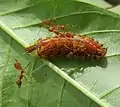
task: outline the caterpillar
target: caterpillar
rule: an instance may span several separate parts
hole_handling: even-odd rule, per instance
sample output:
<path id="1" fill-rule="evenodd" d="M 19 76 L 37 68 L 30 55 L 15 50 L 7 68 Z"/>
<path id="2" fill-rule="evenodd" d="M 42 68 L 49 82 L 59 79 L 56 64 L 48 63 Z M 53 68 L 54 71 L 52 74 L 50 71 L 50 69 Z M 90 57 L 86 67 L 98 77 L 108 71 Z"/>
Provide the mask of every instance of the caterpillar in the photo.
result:
<path id="1" fill-rule="evenodd" d="M 78 57 L 85 57 L 95 59 L 100 59 L 104 57 L 107 51 L 107 48 L 104 48 L 102 44 L 92 38 L 88 36 L 82 35 L 74 34 L 70 32 L 61 32 L 58 30 L 64 30 L 65 28 L 65 26 L 63 25 L 55 25 L 51 24 L 50 20 L 44 20 L 42 23 L 43 26 L 48 25 L 50 26 L 48 30 L 51 32 L 55 33 L 56 35 L 55 37 L 42 39 L 37 40 L 36 43 L 30 46 L 25 49 L 27 53 L 35 52 L 37 56 L 42 57 L 46 57 L 48 58 L 58 56 Z"/>
<path id="2" fill-rule="evenodd" d="M 26 52 L 29 53 L 33 52 L 33 51 L 38 55 L 36 56 L 43 57 L 49 57 L 47 58 L 58 56 L 66 56 L 75 57 L 73 56 L 78 57 L 86 57 L 94 59 L 100 59 L 104 57 L 107 51 L 107 48 L 104 48 L 102 43 L 101 45 L 97 40 L 96 42 L 93 38 L 86 36 L 76 35 L 72 37 L 70 36 L 66 36 L 64 37 L 60 35 L 61 36 L 56 36 L 51 38 L 41 39 L 38 40 L 35 44 L 30 46 L 26 48 Z"/>

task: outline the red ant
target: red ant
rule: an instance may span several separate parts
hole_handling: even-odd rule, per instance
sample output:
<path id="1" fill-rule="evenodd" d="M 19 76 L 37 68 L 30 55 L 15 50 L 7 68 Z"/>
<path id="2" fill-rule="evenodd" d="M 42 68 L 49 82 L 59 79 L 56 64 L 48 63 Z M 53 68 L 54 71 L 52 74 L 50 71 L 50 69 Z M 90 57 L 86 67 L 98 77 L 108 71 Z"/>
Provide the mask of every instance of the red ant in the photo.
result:
<path id="1" fill-rule="evenodd" d="M 45 19 L 47 20 L 43 20 L 40 24 L 42 26 L 47 26 L 45 25 L 49 26 L 53 26 L 54 24 L 55 19 Z"/>
<path id="2" fill-rule="evenodd" d="M 65 28 L 65 26 L 63 25 L 58 25 L 56 26 L 51 27 L 50 26 L 49 31 L 54 33 L 58 35 L 60 37 L 73 37 L 75 35 L 73 33 L 69 32 L 61 32 L 56 29 L 60 28 L 62 30 L 66 29 Z"/>
<path id="3" fill-rule="evenodd" d="M 65 30 L 65 27 L 68 25 L 64 26 L 66 25 L 54 25 L 56 24 L 52 23 L 52 20 L 43 20 L 41 24 L 43 26 L 47 25 L 48 27 L 49 25 L 49 31 L 54 33 L 58 35 L 60 36 L 58 37 L 73 37 L 74 34 L 70 32 L 61 32 L 58 30 Z"/>
<path id="4" fill-rule="evenodd" d="M 44 20 L 39 24 L 43 26 L 48 25 L 52 25 L 52 22 L 49 20 Z"/>
<path id="5" fill-rule="evenodd" d="M 20 70 L 20 74 L 19 78 L 16 83 L 20 89 L 22 83 L 22 79 L 23 77 L 27 80 L 25 76 L 24 75 L 24 71 L 25 69 L 28 65 L 23 69 L 23 68 L 19 62 L 17 62 L 19 61 L 15 59 L 16 63 L 14 63 L 15 70 L 16 68 L 19 72 Z M 28 64 L 29 64 L 29 63 L 28 62 Z"/>

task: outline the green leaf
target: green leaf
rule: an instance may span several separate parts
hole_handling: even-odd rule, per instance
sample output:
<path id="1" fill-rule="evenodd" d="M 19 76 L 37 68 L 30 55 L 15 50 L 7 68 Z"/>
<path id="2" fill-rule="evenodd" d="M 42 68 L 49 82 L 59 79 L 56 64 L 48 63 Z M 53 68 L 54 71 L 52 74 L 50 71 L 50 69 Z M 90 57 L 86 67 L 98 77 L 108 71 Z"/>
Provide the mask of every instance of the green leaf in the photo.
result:
<path id="1" fill-rule="evenodd" d="M 111 12 L 102 9 L 92 5 L 88 3 L 81 2 L 76 0 L 27 0 L 21 1 L 11 0 L 7 1 L 3 0 L 0 3 L 0 50 L 0 69 L 1 73 L 0 78 L 0 105 L 6 107 L 11 107 L 15 106 L 20 107 L 67 107 L 98 107 L 100 106 L 105 107 L 109 107 L 113 106 L 115 107 L 119 107 L 120 87 L 120 51 L 120 41 L 119 43 L 120 35 L 120 16 Z M 24 48 L 38 39 L 44 37 L 51 36 L 47 29 L 44 28 L 39 25 L 42 20 L 52 18 L 56 18 L 56 23 L 61 24 L 69 24 L 68 30 L 72 32 L 82 34 L 86 34 L 105 44 L 103 45 L 108 48 L 107 57 L 100 61 L 75 60 L 71 59 L 57 58 L 50 60 L 41 59 L 31 55 L 24 55 Z M 16 58 L 24 67 L 30 60 L 30 64 L 26 70 L 27 75 L 26 76 L 29 82 L 23 79 L 22 87 L 19 89 L 15 83 L 20 75 L 20 72 L 16 71 L 13 65 L 15 63 L 14 59 Z"/>
<path id="2" fill-rule="evenodd" d="M 109 10 L 118 14 L 120 14 L 120 5 L 119 5 L 115 7 L 111 9 L 109 9 Z"/>
<path id="3" fill-rule="evenodd" d="M 102 8 L 106 8 L 112 6 L 103 0 L 79 0 L 81 1 L 89 3 L 97 6 Z"/>

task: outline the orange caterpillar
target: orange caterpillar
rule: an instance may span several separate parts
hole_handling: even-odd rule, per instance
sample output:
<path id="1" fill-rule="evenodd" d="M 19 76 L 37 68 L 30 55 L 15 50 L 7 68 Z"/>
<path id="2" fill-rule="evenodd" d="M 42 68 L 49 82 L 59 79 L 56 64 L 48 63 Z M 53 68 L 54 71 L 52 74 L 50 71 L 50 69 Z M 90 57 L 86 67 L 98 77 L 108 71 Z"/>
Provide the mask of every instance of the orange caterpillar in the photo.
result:
<path id="1" fill-rule="evenodd" d="M 107 48 L 104 48 L 102 43 L 101 45 L 98 41 L 96 41 L 92 38 L 91 37 L 78 35 L 68 32 L 61 32 L 58 30 L 64 30 L 65 28 L 65 26 L 63 25 L 53 25 L 49 20 L 45 20 L 41 23 L 45 25 L 46 24 L 50 26 L 49 29 L 49 31 L 55 33 L 56 35 L 55 37 L 43 39 L 39 39 L 35 44 L 30 46 L 26 48 L 26 52 L 29 53 L 33 52 L 33 51 L 38 55 L 36 56 L 43 57 L 51 57 L 60 56 L 81 57 L 85 57 L 95 59 L 100 59 L 104 57 L 107 51 Z"/>
<path id="2" fill-rule="evenodd" d="M 33 50 L 37 55 L 38 56 L 42 57 L 46 57 L 50 58 L 48 57 L 63 56 L 69 56 L 73 57 L 71 56 L 82 57 L 90 57 L 94 59 L 100 59 L 104 57 L 107 51 L 107 48 L 104 48 L 103 45 L 96 41 L 94 39 L 87 36 L 77 36 L 79 35 L 71 37 L 69 36 L 64 37 L 58 36 L 56 36 L 52 38 L 46 39 L 39 39 L 34 45 L 30 45 L 32 46 L 26 48 L 26 52 L 29 53 L 31 53 Z"/>

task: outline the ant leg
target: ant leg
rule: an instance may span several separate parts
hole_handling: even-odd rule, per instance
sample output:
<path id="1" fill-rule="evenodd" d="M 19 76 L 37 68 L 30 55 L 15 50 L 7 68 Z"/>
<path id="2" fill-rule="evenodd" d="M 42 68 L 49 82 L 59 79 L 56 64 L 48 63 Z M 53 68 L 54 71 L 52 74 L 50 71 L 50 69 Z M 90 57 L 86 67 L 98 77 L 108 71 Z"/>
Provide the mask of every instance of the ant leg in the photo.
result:
<path id="1" fill-rule="evenodd" d="M 27 82 L 32 84 L 32 82 L 27 79 L 25 75 L 23 76 Z"/>
<path id="2" fill-rule="evenodd" d="M 41 65 L 37 68 L 32 71 L 31 75 L 44 66 L 46 65 L 44 64 Z"/>
<path id="3" fill-rule="evenodd" d="M 20 89 L 22 83 L 21 79 L 19 79 L 16 83 Z M 33 71 L 31 74 L 31 75 L 38 70 L 46 64 L 44 64 L 34 70 Z M 32 82 L 27 79 L 25 75 L 23 75 L 23 76 L 28 83 L 32 84 Z M 26 74 L 25 71 L 24 73 Z M 30 76 L 29 75 L 29 77 L 30 77 Z"/>
<path id="4" fill-rule="evenodd" d="M 30 64 L 30 60 L 23 69 L 25 70 L 29 65 Z M 28 77 L 29 75 L 29 74 L 25 72 L 23 73 L 26 74 Z"/>
<path id="5" fill-rule="evenodd" d="M 21 54 L 24 55 L 28 54 L 29 53 L 25 52 L 23 53 Z"/>
<path id="6" fill-rule="evenodd" d="M 25 70 L 29 65 L 30 64 L 30 60 L 23 69 Z"/>

